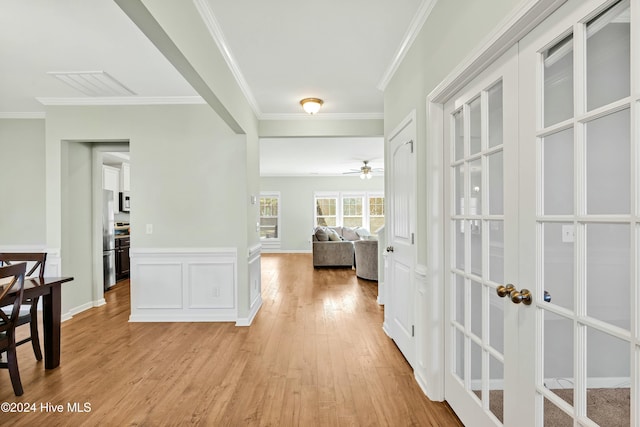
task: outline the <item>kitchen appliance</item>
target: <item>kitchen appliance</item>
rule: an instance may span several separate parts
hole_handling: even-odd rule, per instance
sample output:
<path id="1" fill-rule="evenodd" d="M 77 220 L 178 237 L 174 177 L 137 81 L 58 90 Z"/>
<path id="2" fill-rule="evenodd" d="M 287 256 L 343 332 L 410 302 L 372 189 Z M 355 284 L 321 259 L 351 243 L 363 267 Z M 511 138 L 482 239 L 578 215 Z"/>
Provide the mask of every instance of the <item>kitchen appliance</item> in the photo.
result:
<path id="1" fill-rule="evenodd" d="M 102 214 L 103 226 L 103 287 L 105 291 L 115 284 L 116 275 L 115 268 L 115 225 L 114 202 L 114 192 L 110 190 L 103 190 L 103 200 L 102 202 L 103 210 Z"/>
<path id="2" fill-rule="evenodd" d="M 119 208 L 120 212 L 130 212 L 130 197 L 129 192 L 120 192 L 119 195 Z"/>

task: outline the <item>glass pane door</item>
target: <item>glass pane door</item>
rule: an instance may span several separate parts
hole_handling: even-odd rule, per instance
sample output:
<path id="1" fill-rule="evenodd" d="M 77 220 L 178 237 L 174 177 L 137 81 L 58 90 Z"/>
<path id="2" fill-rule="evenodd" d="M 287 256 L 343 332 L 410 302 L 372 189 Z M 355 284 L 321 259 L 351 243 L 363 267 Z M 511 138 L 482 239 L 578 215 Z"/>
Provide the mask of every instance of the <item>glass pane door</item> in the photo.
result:
<path id="1" fill-rule="evenodd" d="M 511 121 L 510 131 L 505 130 L 505 113 L 507 106 L 514 108 L 516 101 L 516 51 L 513 49 L 496 64 L 496 68 L 477 79 L 474 86 L 465 91 L 445 108 L 447 126 L 446 133 L 447 170 L 446 185 L 448 197 L 447 216 L 448 244 L 446 293 L 448 318 L 446 329 L 447 361 L 446 390 L 447 399 L 464 422 L 484 420 L 479 424 L 502 425 L 505 420 L 505 411 L 514 395 L 505 391 L 509 369 L 506 360 L 506 348 L 517 348 L 517 344 L 507 344 L 505 332 L 505 300 L 497 296 L 496 288 L 505 284 L 507 267 L 505 262 L 506 218 L 505 214 L 506 194 L 505 162 L 509 147 L 515 147 L 517 130 Z M 517 229 L 511 216 L 511 231 Z"/>
<path id="2" fill-rule="evenodd" d="M 639 377 L 637 360 L 640 352 L 637 318 L 638 287 L 637 270 L 640 236 L 637 138 L 638 94 L 632 96 L 631 88 L 639 86 L 630 79 L 632 4 L 624 1 L 581 3 L 564 23 L 556 26 L 555 38 L 547 42 L 540 38 L 541 49 L 524 55 L 536 55 L 537 87 L 543 99 L 537 112 L 535 138 L 521 137 L 521 144 L 536 143 L 535 224 L 522 220 L 522 233 L 535 229 L 536 256 L 534 293 L 536 312 L 536 425 L 555 426 L 621 426 L 638 425 L 638 415 L 631 415 L 632 395 L 637 399 Z M 527 58 L 522 58 L 521 66 L 531 66 Z M 527 102 L 526 95 L 519 102 Z"/>

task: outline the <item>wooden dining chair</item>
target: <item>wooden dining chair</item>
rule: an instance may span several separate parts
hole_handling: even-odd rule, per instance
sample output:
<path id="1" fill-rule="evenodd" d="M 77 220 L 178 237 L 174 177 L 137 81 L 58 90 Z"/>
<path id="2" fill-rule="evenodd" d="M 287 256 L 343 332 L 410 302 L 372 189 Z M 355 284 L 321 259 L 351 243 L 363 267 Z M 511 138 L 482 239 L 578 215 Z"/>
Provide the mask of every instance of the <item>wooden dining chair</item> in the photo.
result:
<path id="1" fill-rule="evenodd" d="M 8 368 L 15 395 L 20 397 L 23 393 L 23 390 L 19 374 L 16 350 L 15 331 L 19 317 L 24 288 L 24 280 L 26 268 L 26 263 L 17 263 L 17 264 L 0 267 L 0 283 L 2 283 L 0 290 L 0 306 L 4 306 L 9 298 L 15 298 L 12 307 L 8 315 L 5 311 L 0 310 L 0 354 L 6 352 L 7 354 L 7 362 L 0 363 L 0 368 Z"/>
<path id="2" fill-rule="evenodd" d="M 17 324 L 19 326 L 29 324 L 30 328 L 30 332 L 29 336 L 17 342 L 16 346 L 31 342 L 34 353 L 37 360 L 42 360 L 42 353 L 39 336 L 38 327 L 38 305 L 39 297 L 35 297 L 23 302 Z M 11 265 L 20 262 L 34 263 L 24 277 L 33 277 L 36 273 L 39 278 L 44 277 L 44 273 L 47 254 L 39 252 L 35 253 L 12 253 L 4 252 L 0 254 L 0 265 Z M 9 308 L 3 308 L 6 314 Z"/>

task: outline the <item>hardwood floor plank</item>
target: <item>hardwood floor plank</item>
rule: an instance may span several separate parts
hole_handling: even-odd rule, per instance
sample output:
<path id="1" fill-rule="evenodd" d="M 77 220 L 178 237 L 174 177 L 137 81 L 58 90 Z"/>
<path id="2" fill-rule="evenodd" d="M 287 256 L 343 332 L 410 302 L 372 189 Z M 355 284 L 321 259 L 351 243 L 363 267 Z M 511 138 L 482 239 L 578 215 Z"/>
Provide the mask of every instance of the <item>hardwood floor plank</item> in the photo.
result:
<path id="1" fill-rule="evenodd" d="M 20 371 L 25 392 L 22 397 L 14 397 L 6 369 L 0 371 L 0 401 L 63 404 L 66 412 L 0 413 L 0 425 L 29 426 L 37 425 L 68 426 L 84 425 L 153 426 L 193 425 L 210 426 L 461 426 L 447 404 L 428 401 L 417 384 L 410 366 L 382 329 L 384 308 L 377 305 L 377 283 L 357 279 L 352 269 L 313 269 L 310 254 L 262 255 L 263 306 L 250 327 L 237 327 L 232 323 L 129 323 L 130 283 L 120 283 L 105 295 L 106 305 L 88 310 L 63 323 L 61 365 L 55 370 L 45 371 L 42 362 L 36 362 L 28 345 L 18 349 Z M 66 404 L 91 404 L 91 412 L 73 413 L 66 411 Z"/>

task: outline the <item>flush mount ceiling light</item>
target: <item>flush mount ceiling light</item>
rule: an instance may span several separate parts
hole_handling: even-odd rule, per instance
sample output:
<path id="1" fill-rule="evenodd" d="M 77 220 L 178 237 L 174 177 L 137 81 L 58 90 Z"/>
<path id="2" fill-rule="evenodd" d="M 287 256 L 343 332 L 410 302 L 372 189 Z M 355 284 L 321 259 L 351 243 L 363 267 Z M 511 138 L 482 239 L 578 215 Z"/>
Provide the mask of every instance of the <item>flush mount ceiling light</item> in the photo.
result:
<path id="1" fill-rule="evenodd" d="M 104 71 L 89 71 L 87 72 L 48 72 L 47 74 L 52 75 L 85 95 L 98 97 L 109 96 L 131 96 L 136 94 L 128 88 Z"/>
<path id="2" fill-rule="evenodd" d="M 323 104 L 323 100 L 322 100 L 318 98 L 305 98 L 300 101 L 300 103 L 303 108 L 305 112 L 312 115 L 317 113 L 320 109 Z"/>

